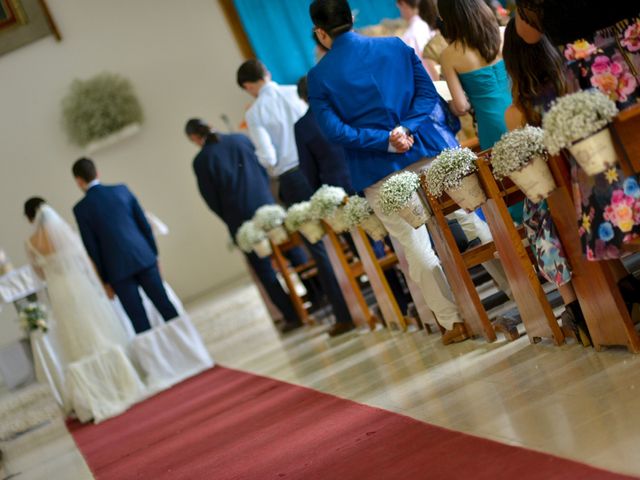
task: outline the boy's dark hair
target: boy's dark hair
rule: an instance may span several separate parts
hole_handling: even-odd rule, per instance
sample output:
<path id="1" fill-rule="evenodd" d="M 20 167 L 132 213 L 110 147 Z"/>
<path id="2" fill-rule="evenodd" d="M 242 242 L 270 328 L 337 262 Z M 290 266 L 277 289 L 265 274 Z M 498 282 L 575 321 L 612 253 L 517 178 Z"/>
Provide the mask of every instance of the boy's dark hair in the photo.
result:
<path id="1" fill-rule="evenodd" d="M 89 183 L 97 178 L 97 171 L 96 167 L 94 163 L 90 158 L 82 157 L 75 162 L 72 168 L 72 172 L 75 178 L 80 178 L 86 182 Z"/>
<path id="2" fill-rule="evenodd" d="M 324 30 L 331 38 L 335 38 L 340 35 L 349 31 L 353 28 L 353 15 L 349 4 L 347 0 L 314 0 L 309 7 L 310 16 L 312 21 L 315 26 Z"/>
<path id="3" fill-rule="evenodd" d="M 245 61 L 238 69 L 237 74 L 237 84 L 243 89 L 244 83 L 251 82 L 255 82 L 266 79 L 267 71 L 263 63 L 256 59 L 254 59 Z"/>
<path id="4" fill-rule="evenodd" d="M 300 98 L 306 102 L 308 102 L 308 91 L 307 76 L 302 76 L 299 80 L 297 84 L 297 92 Z"/>
<path id="5" fill-rule="evenodd" d="M 29 219 L 29 221 L 33 222 L 41 205 L 45 204 L 47 202 L 43 198 L 39 197 L 31 197 L 25 202 L 24 207 L 24 212 L 25 216 Z"/>

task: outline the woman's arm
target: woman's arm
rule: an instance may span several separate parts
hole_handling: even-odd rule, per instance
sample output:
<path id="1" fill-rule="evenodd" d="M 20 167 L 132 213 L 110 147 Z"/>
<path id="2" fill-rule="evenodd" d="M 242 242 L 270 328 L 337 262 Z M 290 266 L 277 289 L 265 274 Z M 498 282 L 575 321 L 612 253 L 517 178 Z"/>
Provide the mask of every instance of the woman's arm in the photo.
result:
<path id="1" fill-rule="evenodd" d="M 451 111 L 457 116 L 461 116 L 469 112 L 471 107 L 454 66 L 453 57 L 454 53 L 450 45 L 442 54 L 441 59 L 442 73 L 448 85 L 452 98 L 452 99 L 449 103 Z"/>
<path id="2" fill-rule="evenodd" d="M 525 124 L 524 117 L 521 112 L 516 106 L 512 104 L 507 109 L 505 112 L 505 120 L 506 126 L 509 131 L 517 129 L 523 127 Z"/>

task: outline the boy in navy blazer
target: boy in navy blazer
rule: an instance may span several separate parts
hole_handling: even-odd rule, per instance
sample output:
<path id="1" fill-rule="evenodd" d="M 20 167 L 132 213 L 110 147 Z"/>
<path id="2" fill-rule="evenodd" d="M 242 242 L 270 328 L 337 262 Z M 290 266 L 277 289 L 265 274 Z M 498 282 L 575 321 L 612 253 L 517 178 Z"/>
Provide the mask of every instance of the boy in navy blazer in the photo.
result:
<path id="1" fill-rule="evenodd" d="M 87 158 L 80 158 L 73 166 L 72 171 L 79 188 L 85 192 L 85 196 L 73 209 L 83 242 L 88 254 L 92 260 L 110 298 L 117 295 L 131 321 L 136 333 L 141 333 L 151 328 L 139 291 L 141 287 L 166 321 L 177 317 L 178 313 L 166 294 L 157 261 L 158 250 L 149 224 L 143 211 L 136 198 L 124 184 L 108 186 L 101 184 L 94 162 Z"/>

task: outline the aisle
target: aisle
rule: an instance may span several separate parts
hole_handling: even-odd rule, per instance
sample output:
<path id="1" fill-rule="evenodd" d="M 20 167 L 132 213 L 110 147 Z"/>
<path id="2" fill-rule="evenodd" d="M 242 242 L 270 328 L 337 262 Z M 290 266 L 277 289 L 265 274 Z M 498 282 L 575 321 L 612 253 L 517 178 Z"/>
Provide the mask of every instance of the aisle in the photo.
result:
<path id="1" fill-rule="evenodd" d="M 420 478 L 493 480 L 498 478 L 541 479 L 549 480 L 574 478 L 603 480 L 628 478 L 548 455 L 479 438 L 429 425 L 388 411 L 377 409 L 305 388 L 231 369 L 216 367 L 146 401 L 120 416 L 98 425 L 69 424 L 70 431 L 96 477 L 105 480 L 121 480 L 138 478 L 183 480 L 192 479 L 224 480 L 283 478 L 313 480 L 342 479 L 416 479 Z"/>

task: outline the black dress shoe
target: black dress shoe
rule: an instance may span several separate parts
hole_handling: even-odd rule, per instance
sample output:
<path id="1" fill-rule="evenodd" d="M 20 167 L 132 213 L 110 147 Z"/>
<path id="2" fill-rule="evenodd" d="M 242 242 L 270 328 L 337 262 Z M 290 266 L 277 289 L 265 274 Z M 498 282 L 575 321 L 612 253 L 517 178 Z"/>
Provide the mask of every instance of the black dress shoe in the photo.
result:
<path id="1" fill-rule="evenodd" d="M 303 326 L 304 324 L 300 321 L 296 321 L 298 322 L 285 322 L 281 329 L 280 328 L 281 333 L 286 333 L 294 330 Z"/>
<path id="2" fill-rule="evenodd" d="M 335 323 L 328 331 L 329 337 L 334 337 L 343 334 L 352 330 L 356 328 L 355 324 L 352 321 L 347 323 Z"/>

